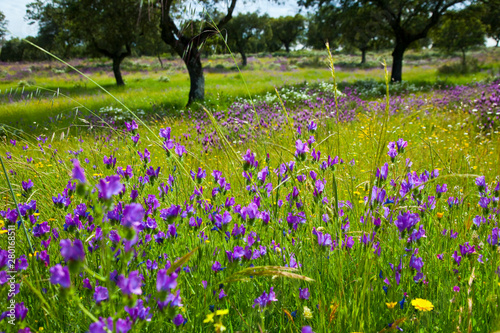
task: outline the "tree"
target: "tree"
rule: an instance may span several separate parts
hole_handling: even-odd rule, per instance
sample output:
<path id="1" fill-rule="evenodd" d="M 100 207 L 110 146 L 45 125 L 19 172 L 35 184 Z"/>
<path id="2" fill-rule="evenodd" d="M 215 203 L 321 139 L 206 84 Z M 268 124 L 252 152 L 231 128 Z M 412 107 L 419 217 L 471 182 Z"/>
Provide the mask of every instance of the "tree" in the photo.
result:
<path id="1" fill-rule="evenodd" d="M 349 5 L 346 5 L 340 16 L 340 22 L 341 44 L 347 49 L 355 48 L 361 51 L 361 64 L 366 63 L 366 53 L 370 50 L 386 47 L 390 45 L 389 28 L 383 19 L 381 11 L 377 8 L 370 4 L 362 5 L 358 2 L 353 2 Z"/>
<path id="2" fill-rule="evenodd" d="M 267 15 L 261 16 L 255 12 L 253 13 L 240 14 L 232 19 L 226 26 L 225 28 L 227 36 L 227 42 L 231 50 L 234 50 L 241 54 L 242 58 L 242 67 L 247 66 L 247 58 L 246 54 L 248 51 L 252 39 L 258 39 L 262 34 L 266 33 L 266 29 L 268 27 L 266 24 L 269 19 Z M 268 33 L 272 33 L 269 28 L 267 30 Z"/>
<path id="3" fill-rule="evenodd" d="M 3 12 L 0 11 L 0 42 L 4 38 L 7 32 L 7 25 L 8 21 L 7 21 L 5 16 Z"/>
<path id="4" fill-rule="evenodd" d="M 29 21 L 30 25 L 38 21 L 39 30 L 36 39 L 36 45 L 37 45 L 52 53 L 61 55 L 65 58 L 69 58 L 72 48 L 81 42 L 65 27 L 65 15 L 64 8 L 57 3 L 48 2 L 44 2 L 40 0 L 35 0 L 37 1 L 27 4 L 26 17 Z M 49 60 L 53 58 L 48 56 Z"/>
<path id="5" fill-rule="evenodd" d="M 481 5 L 482 11 L 481 19 L 485 27 L 486 33 L 488 37 L 494 39 L 496 42 L 496 47 L 498 47 L 500 42 L 500 0 L 483 0 L 483 4 Z"/>
<path id="6" fill-rule="evenodd" d="M 462 54 L 462 67 L 466 69 L 466 53 L 471 47 L 484 45 L 485 41 L 485 32 L 484 27 L 478 16 L 473 14 L 472 10 L 464 9 L 466 10 L 449 12 L 445 15 L 441 25 L 436 29 L 432 33 L 434 45 L 449 52 L 460 51 Z"/>
<path id="7" fill-rule="evenodd" d="M 362 5 L 372 5 L 381 11 L 383 19 L 390 27 L 394 41 L 394 48 L 392 54 L 393 59 L 391 75 L 391 81 L 401 81 L 402 77 L 403 59 L 405 51 L 415 42 L 421 39 L 426 38 L 430 30 L 438 24 L 442 16 L 451 8 L 457 5 L 470 3 L 466 0 L 340 0 L 342 7 L 353 2 L 358 2 Z M 339 2 L 336 0 L 298 0 L 299 4 L 305 6 L 335 6 Z"/>
<path id="8" fill-rule="evenodd" d="M 146 18 L 146 11 L 141 9 L 141 3 L 135 0 L 52 0 L 42 3 L 39 13 L 51 13 L 46 15 L 32 15 L 32 19 L 41 21 L 41 26 L 48 26 L 52 24 L 57 26 L 56 36 L 60 36 L 64 32 L 81 42 L 86 44 L 89 48 L 111 59 L 113 72 L 118 86 L 124 85 L 120 67 L 121 63 L 125 57 L 130 56 L 132 47 L 145 24 L 149 22 Z M 27 9 L 39 7 L 40 1 L 34 1 Z M 48 22 L 43 21 L 46 17 Z"/>
<path id="9" fill-rule="evenodd" d="M 323 6 L 313 14 L 309 14 L 307 21 L 308 25 L 306 34 L 305 35 L 305 45 L 314 49 L 324 49 L 327 40 L 333 49 L 337 49 L 340 38 L 340 23 L 342 12 L 336 7 Z"/>
<path id="10" fill-rule="evenodd" d="M 286 52 L 289 53 L 290 51 L 290 47 L 301 37 L 304 32 L 305 28 L 305 19 L 301 14 L 297 14 L 294 16 L 290 16 L 282 17 L 271 19 L 270 23 L 272 30 L 273 39 L 279 40 L 281 44 L 285 46 Z"/>
<path id="11" fill-rule="evenodd" d="M 185 25 L 179 27 L 178 23 L 175 22 L 180 10 L 184 9 L 181 1 L 171 0 L 160 0 L 158 4 L 161 12 L 160 19 L 161 34 L 162 40 L 174 50 L 183 60 L 187 68 L 190 79 L 190 89 L 188 101 L 188 105 L 196 101 L 204 100 L 205 82 L 201 60 L 202 47 L 208 38 L 217 34 L 231 19 L 237 0 L 231 0 L 226 12 L 220 19 L 216 19 L 210 24 L 205 24 L 200 30 L 193 34 L 193 30 L 187 29 Z M 216 5 L 220 0 L 202 0 L 201 3 L 207 6 Z"/>

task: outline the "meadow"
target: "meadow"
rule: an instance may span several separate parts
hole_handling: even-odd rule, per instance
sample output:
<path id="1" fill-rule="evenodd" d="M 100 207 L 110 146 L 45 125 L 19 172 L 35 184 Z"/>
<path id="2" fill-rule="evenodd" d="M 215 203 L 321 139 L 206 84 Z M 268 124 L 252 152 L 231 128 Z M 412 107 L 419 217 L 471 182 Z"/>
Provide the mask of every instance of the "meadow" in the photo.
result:
<path id="1" fill-rule="evenodd" d="M 334 54 L 336 66 L 331 70 L 327 53 L 289 57 L 252 57 L 241 77 L 228 57 L 210 58 L 206 76 L 208 98 L 205 106 L 186 109 L 188 82 L 178 60 L 165 61 L 163 70 L 151 58 L 130 61 L 126 88 L 112 88 L 112 79 L 97 61 L 77 60 L 72 63 L 103 85 L 139 117 L 77 75 L 57 63 L 17 64 L 2 66 L 0 113 L 3 139 L 0 151 L 5 174 L 1 182 L 0 289 L 2 293 L 0 330 L 7 332 L 374 332 L 494 332 L 500 329 L 500 231 L 499 226 L 500 166 L 500 88 L 497 49 L 476 53 L 481 69 L 465 75 L 443 73 L 451 61 L 431 54 L 410 54 L 404 71 L 408 81 L 399 85 L 386 83 L 387 74 L 378 61 L 388 55 L 379 54 L 364 68 L 349 65 L 357 58 Z"/>

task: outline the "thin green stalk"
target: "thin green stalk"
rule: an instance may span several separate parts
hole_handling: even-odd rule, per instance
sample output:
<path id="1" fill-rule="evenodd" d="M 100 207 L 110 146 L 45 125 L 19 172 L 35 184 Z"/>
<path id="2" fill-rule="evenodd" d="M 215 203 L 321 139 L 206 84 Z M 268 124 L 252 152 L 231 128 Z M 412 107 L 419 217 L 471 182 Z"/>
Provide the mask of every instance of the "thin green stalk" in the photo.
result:
<path id="1" fill-rule="evenodd" d="M 15 204 L 18 215 L 19 218 L 23 227 L 26 238 L 30 247 L 31 254 L 32 253 L 34 253 L 34 249 L 29 236 L 21 213 L 19 207 L 18 203 L 8 176 L 3 160 L 3 159 L 0 155 L 0 162 L 2 166 L 5 177 L 12 197 Z"/>

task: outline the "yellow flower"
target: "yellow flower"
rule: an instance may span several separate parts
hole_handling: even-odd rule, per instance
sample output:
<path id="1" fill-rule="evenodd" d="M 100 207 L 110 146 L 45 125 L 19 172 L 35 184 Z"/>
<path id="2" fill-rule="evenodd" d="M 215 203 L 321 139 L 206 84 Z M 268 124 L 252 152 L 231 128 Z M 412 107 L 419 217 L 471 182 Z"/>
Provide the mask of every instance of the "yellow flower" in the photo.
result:
<path id="1" fill-rule="evenodd" d="M 422 311 L 432 311 L 434 307 L 432 303 L 430 301 L 418 298 L 413 300 L 412 301 L 411 303 L 417 310 Z"/>
<path id="2" fill-rule="evenodd" d="M 218 310 L 216 311 L 216 315 L 219 316 L 227 315 L 229 312 L 229 310 L 227 309 L 223 309 L 225 310 Z"/>
<path id="3" fill-rule="evenodd" d="M 218 332 L 222 332 L 226 330 L 226 327 L 221 323 L 216 323 L 215 322 L 214 327 L 217 333 Z"/>
<path id="4" fill-rule="evenodd" d="M 306 306 L 304 306 L 304 311 L 303 309 L 304 313 L 303 314 L 305 319 L 312 319 L 313 315 L 311 309 Z"/>
<path id="5" fill-rule="evenodd" d="M 203 322 L 205 323 L 212 322 L 214 321 L 213 317 L 216 315 L 213 313 L 209 313 L 211 314 L 207 314 L 206 318 Z"/>
<path id="6" fill-rule="evenodd" d="M 387 308 L 389 309 L 393 309 L 397 303 L 398 302 L 389 302 L 391 303 L 386 303 Z"/>
<path id="7" fill-rule="evenodd" d="M 437 218 L 440 219 L 444 216 L 444 213 L 439 213 L 438 211 L 437 216 Z"/>

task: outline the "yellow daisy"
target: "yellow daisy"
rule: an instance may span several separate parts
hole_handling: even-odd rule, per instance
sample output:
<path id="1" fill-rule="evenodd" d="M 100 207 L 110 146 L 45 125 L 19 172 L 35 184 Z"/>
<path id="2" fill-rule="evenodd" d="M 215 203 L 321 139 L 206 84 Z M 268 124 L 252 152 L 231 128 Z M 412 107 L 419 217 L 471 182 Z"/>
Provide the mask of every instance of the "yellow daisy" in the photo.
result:
<path id="1" fill-rule="evenodd" d="M 434 307 L 432 303 L 430 301 L 418 298 L 413 300 L 412 301 L 411 303 L 417 310 L 422 311 L 432 311 Z"/>

